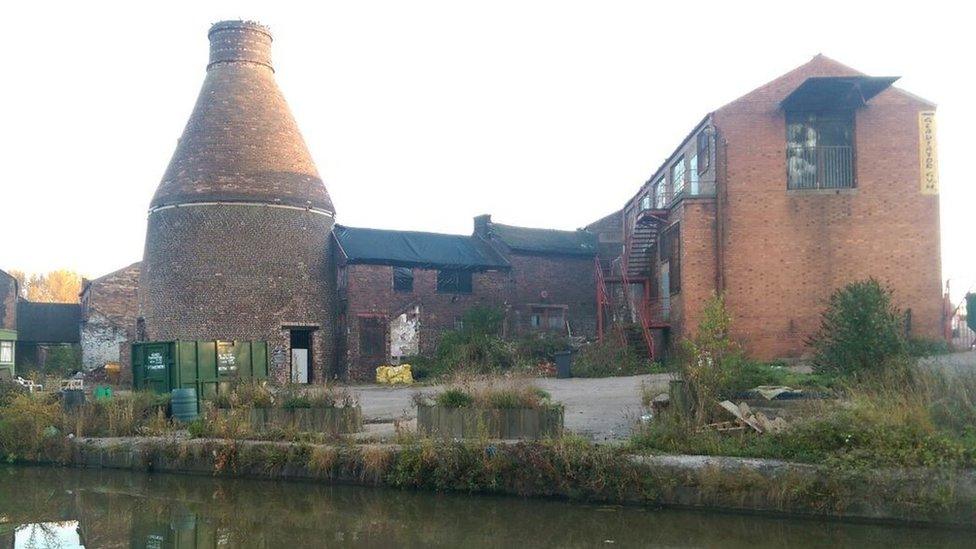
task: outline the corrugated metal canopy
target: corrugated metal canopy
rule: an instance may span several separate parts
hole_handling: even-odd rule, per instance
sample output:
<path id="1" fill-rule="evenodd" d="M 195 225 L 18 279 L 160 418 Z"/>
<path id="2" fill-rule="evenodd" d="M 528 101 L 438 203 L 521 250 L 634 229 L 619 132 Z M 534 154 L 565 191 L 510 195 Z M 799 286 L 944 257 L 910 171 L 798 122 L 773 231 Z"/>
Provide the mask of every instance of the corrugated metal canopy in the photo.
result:
<path id="1" fill-rule="evenodd" d="M 899 77 L 842 76 L 844 77 L 811 77 L 806 80 L 784 99 L 780 103 L 783 108 L 788 111 L 811 110 L 854 109 L 864 106 L 867 102 L 878 94 L 892 85 Z"/>
<path id="2" fill-rule="evenodd" d="M 475 237 L 434 233 L 346 227 L 337 224 L 333 231 L 348 264 L 369 264 L 427 268 L 431 269 L 446 268 L 481 270 L 510 268 L 510 264 L 486 243 Z"/>

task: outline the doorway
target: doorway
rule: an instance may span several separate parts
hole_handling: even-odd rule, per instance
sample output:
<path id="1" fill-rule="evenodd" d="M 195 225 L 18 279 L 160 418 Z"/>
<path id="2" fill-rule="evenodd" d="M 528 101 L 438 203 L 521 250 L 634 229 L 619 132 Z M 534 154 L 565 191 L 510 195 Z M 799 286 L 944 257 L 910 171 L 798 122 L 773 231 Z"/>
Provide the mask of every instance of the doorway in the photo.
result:
<path id="1" fill-rule="evenodd" d="M 291 369 L 290 382 L 295 383 L 306 384 L 311 383 L 312 358 L 311 353 L 311 331 L 306 329 L 291 329 L 290 334 L 291 362 Z"/>

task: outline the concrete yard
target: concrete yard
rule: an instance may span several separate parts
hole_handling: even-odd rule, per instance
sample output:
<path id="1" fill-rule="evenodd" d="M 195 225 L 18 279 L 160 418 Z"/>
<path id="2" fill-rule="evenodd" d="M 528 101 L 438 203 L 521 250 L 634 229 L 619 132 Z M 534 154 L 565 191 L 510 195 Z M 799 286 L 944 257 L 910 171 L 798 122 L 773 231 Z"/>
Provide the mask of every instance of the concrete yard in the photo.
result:
<path id="1" fill-rule="evenodd" d="M 641 413 L 640 392 L 641 383 L 645 382 L 656 390 L 666 391 L 670 374 L 651 374 L 637 376 L 602 378 L 576 378 L 566 379 L 540 378 L 532 381 L 551 394 L 553 400 L 565 404 L 565 426 L 567 430 L 598 441 L 619 440 L 627 437 Z M 374 424 L 367 430 L 372 434 L 381 436 L 392 432 L 392 422 L 396 419 L 414 419 L 416 414 L 412 399 L 413 394 L 420 392 L 436 392 L 441 386 L 388 387 L 384 386 L 356 386 L 351 389 L 358 395 L 366 422 Z"/>

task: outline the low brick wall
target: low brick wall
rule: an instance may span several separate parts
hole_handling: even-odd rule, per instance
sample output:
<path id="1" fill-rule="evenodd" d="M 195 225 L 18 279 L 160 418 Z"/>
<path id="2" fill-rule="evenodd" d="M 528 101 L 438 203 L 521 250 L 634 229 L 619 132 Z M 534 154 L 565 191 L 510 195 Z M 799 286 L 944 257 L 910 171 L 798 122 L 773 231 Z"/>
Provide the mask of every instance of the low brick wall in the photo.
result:
<path id="1" fill-rule="evenodd" d="M 445 408 L 447 407 L 419 405 L 417 409 L 417 424 L 419 432 L 432 436 L 453 439 L 472 439 L 483 438 L 513 440 L 535 440 L 559 436 L 563 430 L 564 409 L 560 407 L 537 409 L 522 408 L 518 409 Z"/>
<path id="2" fill-rule="evenodd" d="M 81 439 L 71 440 L 66 457 L 57 462 L 73 466 L 319 482 L 561 498 L 599 502 L 836 518 L 850 520 L 929 524 L 976 528 L 976 472 L 935 469 L 901 470 L 839 470 L 826 467 L 770 460 L 699 456 L 628 456 L 606 447 L 581 448 L 574 444 L 546 443 L 489 444 L 421 442 L 405 445 L 315 445 L 278 442 L 163 438 Z"/>

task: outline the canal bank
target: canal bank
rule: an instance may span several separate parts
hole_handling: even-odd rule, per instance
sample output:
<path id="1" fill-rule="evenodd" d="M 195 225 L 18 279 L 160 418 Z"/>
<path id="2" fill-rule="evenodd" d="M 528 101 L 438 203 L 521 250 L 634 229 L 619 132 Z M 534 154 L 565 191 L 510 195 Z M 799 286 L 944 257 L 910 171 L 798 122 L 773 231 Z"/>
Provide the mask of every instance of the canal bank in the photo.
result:
<path id="1" fill-rule="evenodd" d="M 976 471 L 923 469 L 901 470 L 841 469 L 771 460 L 696 456 L 633 456 L 612 447 L 592 445 L 573 438 L 535 443 L 453 443 L 423 439 L 402 444 L 316 445 L 282 442 L 163 438 L 74 438 L 50 461 L 75 467 L 116 469 L 262 479 L 281 479 L 339 484 L 567 499 L 605 503 L 823 517 L 851 520 L 976 527 Z"/>

